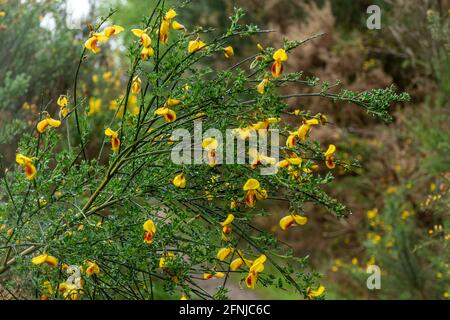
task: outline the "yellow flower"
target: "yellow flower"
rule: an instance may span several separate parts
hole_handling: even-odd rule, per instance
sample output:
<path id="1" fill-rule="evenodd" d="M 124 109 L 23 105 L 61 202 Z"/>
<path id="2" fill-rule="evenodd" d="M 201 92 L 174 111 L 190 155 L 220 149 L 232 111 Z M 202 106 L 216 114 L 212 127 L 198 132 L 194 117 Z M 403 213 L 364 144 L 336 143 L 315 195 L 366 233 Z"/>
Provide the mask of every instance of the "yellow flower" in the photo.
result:
<path id="1" fill-rule="evenodd" d="M 109 37 L 115 35 L 116 35 L 124 31 L 124 28 L 120 26 L 116 25 L 111 25 L 113 26 L 106 27 L 104 31 L 105 36 Z"/>
<path id="2" fill-rule="evenodd" d="M 163 269 L 167 267 L 167 263 L 175 258 L 175 254 L 171 252 L 169 252 L 162 255 L 161 256 L 159 262 L 159 268 Z"/>
<path id="3" fill-rule="evenodd" d="M 261 255 L 261 256 L 254 260 L 254 261 L 250 267 L 249 273 L 245 281 L 248 288 L 254 289 L 256 283 L 260 273 L 264 270 L 264 264 L 266 260 L 267 259 L 265 255 Z"/>
<path id="4" fill-rule="evenodd" d="M 46 118 L 42 120 L 38 123 L 36 128 L 39 133 L 45 133 L 45 132 L 49 126 L 52 127 L 56 128 L 60 126 L 62 121 L 51 118 L 47 112 L 46 117 Z"/>
<path id="5" fill-rule="evenodd" d="M 106 72 L 104 72 L 102 76 L 103 80 L 107 82 L 111 80 L 112 76 L 112 72 L 108 71 Z"/>
<path id="6" fill-rule="evenodd" d="M 140 39 L 140 43 L 143 47 L 141 51 L 141 59 L 145 61 L 146 60 L 154 55 L 154 50 L 151 46 L 151 39 L 150 37 L 144 30 L 140 29 L 131 29 L 132 33 Z"/>
<path id="7" fill-rule="evenodd" d="M 78 285 L 71 283 L 64 282 L 60 284 L 59 285 L 59 291 L 62 293 L 65 300 L 79 300 L 81 297 L 83 293 L 81 285 L 82 281 L 79 281 L 79 285 Z"/>
<path id="8" fill-rule="evenodd" d="M 164 19 L 169 20 L 170 20 L 174 18 L 177 16 L 177 12 L 173 9 L 171 9 L 173 8 L 169 9 L 166 13 L 164 17 Z"/>
<path id="9" fill-rule="evenodd" d="M 335 168 L 334 157 L 334 153 L 336 152 L 336 148 L 332 143 L 324 154 L 326 161 L 326 166 L 330 169 L 331 169 Z"/>
<path id="10" fill-rule="evenodd" d="M 27 179 L 32 181 L 35 177 L 37 173 L 36 167 L 34 166 L 33 161 L 32 159 L 21 154 L 17 154 L 16 157 L 16 162 L 21 165 L 22 165 Z"/>
<path id="11" fill-rule="evenodd" d="M 154 49 L 151 47 L 144 47 L 141 51 L 141 59 L 144 61 L 148 60 L 149 57 L 153 57 L 154 55 Z"/>
<path id="12" fill-rule="evenodd" d="M 197 39 L 189 42 L 188 48 L 188 52 L 191 54 L 192 54 L 200 50 L 206 46 L 206 44 L 200 40 L 199 36 Z"/>
<path id="13" fill-rule="evenodd" d="M 58 259 L 56 257 L 48 255 L 49 254 L 45 253 L 43 254 L 42 254 L 33 258 L 31 262 L 36 265 L 46 264 L 53 268 L 57 267 L 58 263 Z"/>
<path id="14" fill-rule="evenodd" d="M 161 107 L 163 108 L 159 108 L 153 113 L 156 115 L 160 116 L 164 116 L 165 121 L 168 123 L 175 121 L 177 117 L 175 111 L 172 110 L 167 107 Z"/>
<path id="15" fill-rule="evenodd" d="M 5 17 L 6 16 L 6 12 L 4 11 L 0 11 L 0 17 Z"/>
<path id="16" fill-rule="evenodd" d="M 150 244 L 153 242 L 154 236 L 156 232 L 156 228 L 154 222 L 150 219 L 143 224 L 143 228 L 145 232 L 144 235 L 144 243 L 149 244 Z"/>
<path id="17" fill-rule="evenodd" d="M 186 186 L 186 178 L 184 174 L 185 173 L 181 173 L 176 176 L 175 177 L 172 182 L 174 186 L 178 187 L 176 188 L 184 189 Z"/>
<path id="18" fill-rule="evenodd" d="M 120 141 L 118 132 L 113 130 L 109 128 L 108 127 L 105 131 L 105 135 L 108 137 L 110 137 L 111 143 L 111 145 L 113 152 L 117 152 L 119 150 L 120 146 Z"/>
<path id="19" fill-rule="evenodd" d="M 85 43 L 84 45 L 86 49 L 90 50 L 95 54 L 99 53 L 102 50 L 96 46 L 100 42 L 106 42 L 108 41 L 108 37 L 105 35 L 100 33 L 96 33 L 90 37 Z"/>
<path id="20" fill-rule="evenodd" d="M 98 265 L 95 261 L 87 261 L 87 264 L 88 266 L 85 271 L 87 276 L 90 276 L 100 274 L 100 269 Z"/>
<path id="21" fill-rule="evenodd" d="M 186 31 L 186 30 L 185 26 L 176 21 L 173 21 L 172 26 L 173 29 L 179 31 L 177 30 L 182 30 Z"/>
<path id="22" fill-rule="evenodd" d="M 92 97 L 89 100 L 89 110 L 88 114 L 89 116 L 99 112 L 101 111 L 102 100 L 100 98 L 96 98 Z"/>
<path id="23" fill-rule="evenodd" d="M 265 89 L 269 83 L 269 79 L 268 78 L 264 78 L 257 86 L 256 88 L 257 88 L 258 93 L 263 94 L 265 93 Z"/>
<path id="24" fill-rule="evenodd" d="M 216 273 L 211 274 L 213 273 L 204 273 L 203 278 L 204 280 L 208 280 L 212 278 L 212 277 L 221 278 L 222 278 L 226 275 L 222 272 L 214 272 Z"/>
<path id="25" fill-rule="evenodd" d="M 288 137 L 286 141 L 286 147 L 289 148 L 294 148 L 296 146 L 297 142 L 297 134 L 295 133 L 291 133 Z"/>
<path id="26" fill-rule="evenodd" d="M 276 159 L 259 153 L 256 148 L 251 148 L 249 151 L 249 155 L 251 159 L 252 157 L 251 168 L 254 169 L 260 165 L 274 165 L 276 161 Z"/>
<path id="27" fill-rule="evenodd" d="M 66 117 L 69 111 L 68 107 L 67 109 L 68 103 L 68 97 L 65 95 L 60 95 L 57 101 L 57 103 L 60 108 L 60 117 Z"/>
<path id="28" fill-rule="evenodd" d="M 188 298 L 184 293 L 180 298 L 180 300 L 188 300 Z"/>
<path id="29" fill-rule="evenodd" d="M 211 137 L 205 139 L 202 143 L 202 148 L 206 150 L 207 154 L 208 162 L 210 166 L 213 166 L 217 164 L 217 159 L 216 150 L 218 146 L 218 141 L 215 139 Z"/>
<path id="30" fill-rule="evenodd" d="M 132 93 L 134 94 L 138 94 L 140 92 L 141 88 L 141 80 L 140 78 L 136 76 L 133 81 L 132 86 Z"/>
<path id="31" fill-rule="evenodd" d="M 378 214 L 378 210 L 379 209 L 375 208 L 374 209 L 367 211 L 367 216 L 369 220 L 372 220 L 376 218 Z"/>
<path id="32" fill-rule="evenodd" d="M 282 218 L 279 222 L 279 224 L 282 230 L 286 230 L 291 226 L 294 224 L 300 225 L 304 225 L 308 222 L 308 218 L 300 215 L 295 214 L 291 214 Z"/>
<path id="33" fill-rule="evenodd" d="M 229 247 L 225 247 L 227 248 L 223 248 L 219 249 L 218 253 L 217 254 L 217 258 L 221 261 L 225 260 L 233 251 L 233 249 Z"/>
<path id="34" fill-rule="evenodd" d="M 230 269 L 231 271 L 235 271 L 239 269 L 244 263 L 243 259 L 241 258 L 236 258 L 238 259 L 234 259 L 230 264 Z"/>
<path id="35" fill-rule="evenodd" d="M 228 214 L 227 218 L 221 223 L 222 227 L 222 238 L 224 241 L 228 241 L 228 240 L 227 236 L 231 233 L 232 229 L 231 230 L 231 225 L 234 219 L 234 215 L 232 214 Z"/>
<path id="36" fill-rule="evenodd" d="M 278 78 L 282 75 L 283 69 L 283 62 L 287 61 L 288 57 L 286 52 L 284 49 L 280 49 L 275 52 L 273 56 L 274 62 L 272 66 L 272 74 L 274 78 Z"/>
<path id="37" fill-rule="evenodd" d="M 325 287 L 321 285 L 320 285 L 318 289 L 316 290 L 314 290 L 310 288 L 307 289 L 307 295 L 308 299 L 314 299 L 319 297 L 323 295 L 325 291 Z"/>
<path id="38" fill-rule="evenodd" d="M 46 290 L 48 294 L 52 295 L 54 293 L 52 285 L 50 281 L 45 281 L 42 285 Z"/>
<path id="39" fill-rule="evenodd" d="M 357 265 L 358 263 L 358 259 L 355 257 L 353 257 L 351 261 L 351 262 L 353 265 Z"/>
<path id="40" fill-rule="evenodd" d="M 223 49 L 225 57 L 226 58 L 228 59 L 234 56 L 234 50 L 232 46 L 229 46 Z"/>
<path id="41" fill-rule="evenodd" d="M 147 48 L 151 46 L 151 39 L 150 37 L 144 30 L 140 29 L 132 29 L 131 31 L 134 35 L 140 39 L 140 44 L 145 48 Z"/>
<path id="42" fill-rule="evenodd" d="M 159 31 L 159 39 L 161 43 L 166 44 L 167 45 L 170 28 L 171 22 L 177 15 L 176 11 L 173 9 L 169 9 L 171 10 L 168 10 L 163 18 Z M 183 28 L 185 27 L 178 23 L 177 23 L 172 27 L 176 30 L 181 30 L 176 28 L 178 28 L 185 29 Z"/>
<path id="43" fill-rule="evenodd" d="M 165 107 L 174 107 L 180 105 L 182 103 L 181 100 L 169 98 L 166 102 L 165 105 Z"/>
<path id="44" fill-rule="evenodd" d="M 268 194 L 267 195 L 267 190 L 261 188 L 258 180 L 252 178 L 247 181 L 243 187 L 243 191 L 247 191 L 245 199 L 247 205 L 252 209 L 255 205 L 257 200 L 263 200 L 267 198 Z"/>
<path id="45" fill-rule="evenodd" d="M 228 214 L 227 218 L 221 223 L 222 226 L 226 226 L 232 224 L 232 221 L 233 223 L 235 217 L 234 216 L 233 214 Z"/>

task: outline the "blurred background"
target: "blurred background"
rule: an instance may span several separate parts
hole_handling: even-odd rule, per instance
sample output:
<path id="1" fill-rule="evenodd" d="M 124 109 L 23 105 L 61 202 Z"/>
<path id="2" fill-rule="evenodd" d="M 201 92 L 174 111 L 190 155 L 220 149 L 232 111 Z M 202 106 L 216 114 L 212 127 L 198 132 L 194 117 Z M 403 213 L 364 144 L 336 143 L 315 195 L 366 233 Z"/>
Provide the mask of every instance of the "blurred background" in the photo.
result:
<path id="1" fill-rule="evenodd" d="M 249 42 L 233 42 L 237 59 L 255 54 L 257 42 L 265 46 L 281 47 L 283 36 L 298 41 L 323 31 L 325 35 L 299 48 L 289 56 L 288 71 L 299 71 L 332 82 L 340 79 L 344 87 L 357 91 L 394 85 L 412 96 L 409 104 L 396 106 L 391 110 L 396 120 L 390 125 L 382 124 L 354 106 L 311 99 L 290 99 L 291 111 L 298 109 L 324 113 L 332 124 L 314 131 L 314 138 L 324 143 L 337 144 L 340 157 L 360 160 L 362 167 L 352 172 L 336 172 L 337 178 L 327 189 L 333 196 L 348 206 L 353 214 L 347 219 L 339 220 L 318 207 L 310 208 L 308 226 L 285 234 L 276 228 L 279 219 L 288 210 L 275 203 L 266 205 L 273 213 L 272 218 L 260 222 L 260 226 L 277 233 L 300 256 L 309 256 L 312 267 L 322 273 L 328 299 L 448 299 L 450 292 L 450 191 L 450 78 L 450 58 L 449 1 L 432 0 L 194 0 L 187 7 L 178 9 L 180 22 L 191 28 L 198 26 L 225 29 L 235 5 L 244 8 L 247 13 L 245 21 L 276 32 Z M 137 27 L 156 1 L 150 0 L 80 0 L 76 1 L 52 0 L 0 0 L 0 150 L 3 168 L 11 168 L 19 136 L 31 129 L 40 105 L 50 103 L 50 109 L 57 110 L 56 97 L 70 92 L 83 43 L 89 32 L 87 25 L 94 23 L 111 8 L 119 9 L 111 21 L 126 28 Z M 110 117 L 123 90 L 128 62 L 124 53 L 127 49 L 124 44 L 131 33 L 125 33 L 119 40 L 111 41 L 108 54 L 86 61 L 81 71 L 82 88 L 93 124 L 103 128 L 104 119 Z M 249 295 L 242 290 L 233 290 L 231 298 L 278 299 L 297 298 L 291 291 L 259 288 Z M 377 264 L 382 270 L 381 290 L 368 290 L 366 286 L 366 268 L 367 264 Z M 365 11 L 374 3 L 381 8 L 381 30 L 369 30 L 365 24 L 369 16 Z M 293 86 L 285 89 L 287 93 L 306 89 Z M 221 59 L 210 64 L 219 67 L 225 62 Z M 97 145 L 97 137 L 89 137 L 90 144 Z M 172 1 L 172 5 L 181 5 L 182 1 Z M 131 100 L 131 110 L 138 105 Z"/>

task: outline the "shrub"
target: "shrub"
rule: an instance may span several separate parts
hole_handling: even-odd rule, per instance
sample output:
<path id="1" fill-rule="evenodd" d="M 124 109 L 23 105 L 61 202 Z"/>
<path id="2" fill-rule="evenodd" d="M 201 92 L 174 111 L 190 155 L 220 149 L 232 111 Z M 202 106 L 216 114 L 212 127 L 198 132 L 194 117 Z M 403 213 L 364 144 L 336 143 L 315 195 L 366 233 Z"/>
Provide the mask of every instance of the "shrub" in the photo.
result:
<path id="1" fill-rule="evenodd" d="M 256 26 L 240 24 L 244 12 L 238 8 L 230 19 L 230 27 L 222 34 L 203 28 L 189 30 L 180 24 L 176 12 L 167 8 L 161 0 L 139 28 L 132 30 L 136 40 L 128 46 L 129 67 L 126 86 L 113 116 L 99 131 L 86 115 L 91 111 L 85 98 L 79 95 L 77 75 L 73 93 L 67 100 L 59 98 L 60 119 L 47 113 L 45 105 L 41 105 L 35 131 L 21 137 L 15 170 L 7 170 L 3 179 L 0 211 L 2 264 L 0 272 L 19 276 L 20 283 L 14 283 L 12 275 L 4 284 L 7 289 L 19 285 L 23 296 L 72 299 L 129 299 L 160 298 L 164 295 L 218 299 L 225 298 L 229 281 L 244 282 L 249 289 L 260 285 L 295 289 L 301 298 L 323 298 L 324 288 L 318 281 L 320 275 L 307 269 L 308 257 L 297 257 L 271 233 L 256 228 L 252 220 L 268 214 L 258 204 L 266 198 L 290 204 L 279 226 L 287 232 L 296 232 L 290 226 L 306 228 L 307 216 L 303 206 L 308 203 L 324 207 L 340 219 L 348 214 L 346 207 L 325 193 L 321 188 L 333 180 L 331 169 L 338 166 L 348 170 L 358 165 L 355 161 L 341 161 L 334 146 L 323 146 L 309 138 L 309 131 L 327 123 L 326 115 L 314 115 L 305 110 L 293 113 L 300 119 L 294 129 L 280 121 L 289 98 L 313 96 L 355 104 L 382 121 L 391 121 L 388 108 L 392 103 L 406 101 L 409 95 L 398 94 L 391 88 L 359 92 L 338 89 L 340 83 L 330 84 L 313 77 L 303 77 L 302 72 L 286 73 L 288 54 L 317 35 L 303 41 L 285 41 L 281 49 L 259 47 L 255 54 L 241 61 L 233 61 L 233 51 L 228 44 L 234 37 L 243 41 L 251 36 L 268 33 Z M 232 127 L 239 140 L 249 140 L 269 134 L 265 129 L 278 129 L 288 141 L 277 154 L 259 154 L 246 145 L 245 154 L 246 164 L 225 165 L 217 163 L 221 150 L 217 137 L 204 137 L 192 147 L 202 152 L 203 164 L 175 164 L 171 157 L 175 141 L 174 132 L 192 133 L 201 120 L 204 130 L 215 129 L 222 132 Z M 85 60 L 94 60 L 102 43 L 125 31 L 118 25 L 104 27 L 112 12 L 93 27 L 81 56 L 79 70 Z M 297 82 L 315 90 L 311 92 L 288 95 L 279 94 L 277 89 Z M 210 68 L 203 63 L 216 55 L 229 59 L 230 65 L 221 71 Z M 103 137 L 97 148 L 98 155 L 93 157 L 86 153 L 87 138 L 94 135 Z M 200 282 L 219 277 L 224 280 L 215 293 L 208 293 Z M 69 124 L 76 129 L 77 138 L 62 133 L 60 126 Z M 276 164 L 276 174 L 261 176 L 257 170 Z M 136 94 L 139 112 L 131 113 L 129 101 Z M 107 153 L 109 157 L 105 164 L 101 160 Z"/>

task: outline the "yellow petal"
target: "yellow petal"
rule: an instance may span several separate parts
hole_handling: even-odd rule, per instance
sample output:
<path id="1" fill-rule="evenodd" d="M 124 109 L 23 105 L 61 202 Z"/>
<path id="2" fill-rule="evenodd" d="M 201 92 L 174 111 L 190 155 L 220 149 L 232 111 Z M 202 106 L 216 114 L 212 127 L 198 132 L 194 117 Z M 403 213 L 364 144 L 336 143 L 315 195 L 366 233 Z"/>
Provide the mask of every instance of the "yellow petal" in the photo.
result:
<path id="1" fill-rule="evenodd" d="M 60 96 L 57 101 L 58 106 L 62 107 L 60 108 L 65 108 L 68 104 L 68 100 L 67 96 L 63 95 L 60 95 Z"/>
<path id="2" fill-rule="evenodd" d="M 167 106 L 169 107 L 173 107 L 177 106 L 181 104 L 181 100 L 175 99 L 173 99 L 169 98 L 166 103 Z"/>
<path id="3" fill-rule="evenodd" d="M 185 26 L 176 21 L 173 21 L 172 26 L 173 29 L 176 30 L 186 30 Z"/>
<path id="4" fill-rule="evenodd" d="M 184 173 L 180 173 L 182 174 L 178 174 L 173 180 L 172 183 L 177 187 L 182 189 L 186 187 L 186 179 Z"/>
<path id="5" fill-rule="evenodd" d="M 108 137 L 116 137 L 118 136 L 118 132 L 114 131 L 110 128 L 107 128 L 104 133 L 106 133 L 104 134 Z"/>
<path id="6" fill-rule="evenodd" d="M 240 258 L 236 258 L 238 259 L 234 259 L 230 264 L 230 269 L 231 271 L 235 271 L 239 269 L 244 263 L 244 261 Z"/>
<path id="7" fill-rule="evenodd" d="M 217 258 L 221 261 L 225 260 L 232 252 L 232 248 L 226 247 L 228 248 L 223 248 L 219 249 L 219 250 L 217 254 Z"/>
<path id="8" fill-rule="evenodd" d="M 310 126 L 306 124 L 304 124 L 298 129 L 298 133 L 297 133 L 300 140 L 305 140 L 307 135 L 308 134 L 310 130 Z"/>
<path id="9" fill-rule="evenodd" d="M 210 137 L 203 140 L 202 144 L 202 148 L 209 151 L 210 150 L 216 150 L 218 146 L 218 141 L 214 138 Z"/>
<path id="10" fill-rule="evenodd" d="M 290 135 L 289 135 L 286 141 L 286 146 L 287 148 L 291 148 L 295 147 L 295 146 L 297 143 L 297 139 L 296 134 L 292 134 Z"/>
<path id="11" fill-rule="evenodd" d="M 234 220 L 234 215 L 232 214 L 228 214 L 227 218 L 221 223 L 222 226 L 226 226 L 231 224 Z"/>
<path id="12" fill-rule="evenodd" d="M 304 225 L 308 222 L 308 218 L 304 216 L 298 215 L 293 215 L 294 220 L 297 225 Z"/>
<path id="13" fill-rule="evenodd" d="M 32 159 L 21 154 L 17 154 L 16 157 L 16 162 L 19 164 L 23 165 L 27 163 L 31 163 L 32 161 Z"/>
<path id="14" fill-rule="evenodd" d="M 250 190 L 255 190 L 259 188 L 260 188 L 260 184 L 258 180 L 251 178 L 250 179 L 249 178 L 243 187 L 244 192 L 245 191 Z"/>
<path id="15" fill-rule="evenodd" d="M 49 124 L 47 120 L 48 119 L 44 119 L 42 120 L 37 124 L 36 128 L 39 133 L 44 133 L 46 130 Z"/>
<path id="16" fill-rule="evenodd" d="M 332 155 L 336 152 L 336 148 L 335 145 L 331 144 L 330 144 L 326 152 L 325 153 L 325 157 L 331 156 Z"/>
<path id="17" fill-rule="evenodd" d="M 150 219 L 146 221 L 145 222 L 143 225 L 143 229 L 148 232 L 156 233 L 156 227 L 153 221 L 153 220 Z"/>
<path id="18" fill-rule="evenodd" d="M 177 12 L 173 9 L 171 9 L 167 11 L 164 18 L 168 20 L 175 18 L 177 16 Z"/>
<path id="19" fill-rule="evenodd" d="M 257 89 L 258 93 L 263 94 L 265 93 L 265 89 L 269 82 L 269 79 L 267 78 L 265 78 L 257 85 Z"/>
<path id="20" fill-rule="evenodd" d="M 292 215 L 288 215 L 284 217 L 279 221 L 279 224 L 282 230 L 287 230 L 295 221 L 294 217 Z"/>
<path id="21" fill-rule="evenodd" d="M 140 29 L 131 29 L 131 32 L 136 36 L 140 38 L 142 35 L 143 34 L 145 33 L 144 30 Z"/>
<path id="22" fill-rule="evenodd" d="M 47 118 L 48 124 L 51 126 L 56 128 L 60 126 L 61 125 L 61 121 L 59 120 L 58 120 L 51 118 Z"/>
<path id="23" fill-rule="evenodd" d="M 140 92 L 141 88 L 141 79 L 139 77 L 135 77 L 135 78 L 132 84 L 132 93 L 134 94 L 138 94 Z"/>
<path id="24" fill-rule="evenodd" d="M 232 46 L 229 46 L 223 49 L 224 53 L 224 54 L 227 59 L 233 57 L 234 55 L 234 50 Z"/>
<path id="25" fill-rule="evenodd" d="M 45 263 L 46 260 L 48 256 L 48 254 L 44 254 L 37 256 L 33 258 L 31 262 L 33 263 L 31 264 L 39 265 L 43 263 Z"/>
<path id="26" fill-rule="evenodd" d="M 273 58 L 276 61 L 287 61 L 288 59 L 288 57 L 286 51 L 283 49 L 279 49 L 274 53 Z"/>

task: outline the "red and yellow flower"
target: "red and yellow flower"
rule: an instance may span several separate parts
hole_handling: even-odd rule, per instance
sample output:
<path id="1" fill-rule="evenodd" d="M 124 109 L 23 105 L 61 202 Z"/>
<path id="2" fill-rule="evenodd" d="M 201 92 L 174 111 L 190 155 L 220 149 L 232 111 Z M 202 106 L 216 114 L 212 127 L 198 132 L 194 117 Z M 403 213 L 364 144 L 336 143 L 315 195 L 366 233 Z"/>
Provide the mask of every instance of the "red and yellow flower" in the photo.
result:
<path id="1" fill-rule="evenodd" d="M 108 36 L 104 35 L 106 34 L 98 33 L 94 33 L 87 41 L 86 39 L 85 45 L 84 43 L 85 48 L 91 51 L 95 54 L 99 53 L 101 50 L 98 46 L 97 48 L 98 43 L 103 43 L 108 41 Z"/>
<path id="2" fill-rule="evenodd" d="M 254 289 L 260 273 L 263 272 L 264 268 L 264 264 L 267 258 L 265 255 L 261 255 L 259 258 L 255 259 L 250 268 L 249 273 L 246 278 L 245 281 L 248 288 Z"/>
<path id="3" fill-rule="evenodd" d="M 164 107 L 158 108 L 154 113 L 154 114 L 159 116 L 163 116 L 166 122 L 169 123 L 170 123 L 176 120 L 177 118 L 175 111 L 165 106 Z"/>
<path id="4" fill-rule="evenodd" d="M 45 253 L 43 254 L 42 254 L 33 258 L 31 262 L 36 265 L 46 264 L 50 266 L 52 268 L 56 268 L 58 265 L 58 260 L 57 258 L 46 253 Z"/>
<path id="5" fill-rule="evenodd" d="M 45 133 L 48 127 L 58 128 L 61 124 L 61 122 L 62 121 L 51 118 L 49 114 L 47 112 L 45 115 L 46 118 L 42 120 L 37 124 L 36 128 L 39 133 Z"/>
<path id="6" fill-rule="evenodd" d="M 116 152 L 119 150 L 121 141 L 120 143 L 119 135 L 117 131 L 113 131 L 111 128 L 107 128 L 105 131 L 105 135 L 110 138 L 111 143 L 111 147 L 114 152 Z"/>
<path id="7" fill-rule="evenodd" d="M 144 243 L 149 244 L 150 244 L 153 242 L 155 233 L 156 233 L 156 227 L 153 221 L 154 220 L 149 219 L 143 224 L 144 234 Z"/>
<path id="8" fill-rule="evenodd" d="M 216 165 L 217 163 L 217 155 L 216 151 L 218 147 L 218 141 L 214 138 L 210 137 L 205 139 L 204 139 L 202 143 L 202 148 L 206 150 L 207 152 L 208 164 L 212 167 Z"/>
<path id="9" fill-rule="evenodd" d="M 243 191 L 247 191 L 245 199 L 246 204 L 251 208 L 253 208 L 258 200 L 263 200 L 267 198 L 267 191 L 264 189 L 262 189 L 258 180 L 251 178 L 247 180 L 243 187 Z"/>
<path id="10" fill-rule="evenodd" d="M 294 213 L 291 214 L 286 216 L 281 219 L 280 218 L 279 224 L 282 230 L 286 230 L 291 226 L 295 224 L 301 226 L 299 225 L 304 225 L 308 222 L 308 218 L 304 216 L 299 215 Z"/>
<path id="11" fill-rule="evenodd" d="M 228 214 L 227 218 L 221 223 L 222 229 L 222 240 L 227 241 L 228 241 L 227 235 L 231 234 L 232 228 L 231 230 L 232 221 L 233 223 L 235 217 L 234 216 L 233 214 Z"/>
<path id="12" fill-rule="evenodd" d="M 282 63 L 288 60 L 288 57 L 286 52 L 284 49 L 280 49 L 275 52 L 273 56 L 274 62 L 272 66 L 272 75 L 274 78 L 278 78 L 282 75 L 284 67 Z"/>
<path id="13" fill-rule="evenodd" d="M 134 35 L 140 39 L 139 41 L 142 46 L 141 53 L 141 59 L 145 61 L 146 60 L 154 55 L 154 50 L 151 46 L 151 39 L 149 35 L 144 31 L 146 30 L 138 29 L 133 29 L 131 30 Z"/>
<path id="14" fill-rule="evenodd" d="M 100 274 L 100 269 L 96 261 L 87 261 L 87 267 L 85 271 L 87 276 L 97 275 Z"/>
<path id="15" fill-rule="evenodd" d="M 17 154 L 16 157 L 16 162 L 23 167 L 26 177 L 29 180 L 33 180 L 36 176 L 37 172 L 36 168 L 33 163 L 33 159 L 32 159 L 21 154 Z"/>
<path id="16" fill-rule="evenodd" d="M 330 169 L 334 169 L 335 168 L 334 155 L 336 151 L 336 149 L 335 145 L 331 144 L 330 144 L 326 152 L 324 153 L 326 166 Z"/>

